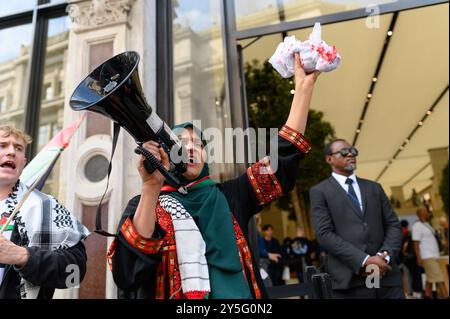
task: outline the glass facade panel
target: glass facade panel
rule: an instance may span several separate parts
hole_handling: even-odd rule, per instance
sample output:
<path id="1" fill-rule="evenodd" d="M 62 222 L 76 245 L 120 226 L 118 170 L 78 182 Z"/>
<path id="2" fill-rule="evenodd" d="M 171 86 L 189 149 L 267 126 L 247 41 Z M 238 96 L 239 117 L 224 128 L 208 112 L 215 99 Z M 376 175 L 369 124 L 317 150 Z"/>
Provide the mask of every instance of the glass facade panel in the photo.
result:
<path id="1" fill-rule="evenodd" d="M 39 123 L 39 136 L 38 151 L 42 149 L 47 143 L 63 126 L 64 100 L 65 95 L 64 88 L 64 79 L 66 67 L 66 60 L 68 44 L 68 28 L 66 22 L 67 17 L 65 16 L 49 20 L 48 34 L 44 67 L 44 74 L 43 81 L 41 86 L 42 90 Z M 53 195 L 57 196 L 58 189 L 59 165 L 60 161 L 58 161 L 54 169 L 52 174 L 45 184 L 44 191 Z"/>
<path id="2" fill-rule="evenodd" d="M 325 15 L 354 10 L 364 8 L 368 8 L 368 15 L 373 13 L 373 6 L 389 3 L 397 2 L 397 0 L 262 0 L 258 1 L 250 0 L 240 0 L 235 2 L 235 9 L 237 30 L 242 30 L 276 24 L 283 22 L 287 22 L 317 17 Z"/>
<path id="3" fill-rule="evenodd" d="M 7 125 L 11 125 L 23 130 L 24 128 L 24 110 L 26 102 L 26 86 L 28 75 L 28 69 L 30 58 L 30 46 L 32 39 L 32 28 L 31 24 L 28 24 L 0 30 L 0 42 L 2 46 L 0 53 L 0 124 Z"/>
<path id="4" fill-rule="evenodd" d="M 224 133 L 226 127 L 231 127 L 230 109 L 226 99 L 223 38 L 221 26 L 220 0 L 202 0 L 198 1 L 180 0 L 173 2 L 174 17 L 173 24 L 174 101 L 174 114 L 175 124 L 195 120 L 201 120 L 202 129 L 215 128 Z M 225 158 L 221 163 L 210 164 L 211 176 L 219 180 L 230 176 L 232 167 L 224 164 Z"/>
<path id="5" fill-rule="evenodd" d="M 34 8 L 37 4 L 37 0 L 22 0 L 18 1 L 0 1 L 0 16 L 4 16 L 30 10 Z"/>

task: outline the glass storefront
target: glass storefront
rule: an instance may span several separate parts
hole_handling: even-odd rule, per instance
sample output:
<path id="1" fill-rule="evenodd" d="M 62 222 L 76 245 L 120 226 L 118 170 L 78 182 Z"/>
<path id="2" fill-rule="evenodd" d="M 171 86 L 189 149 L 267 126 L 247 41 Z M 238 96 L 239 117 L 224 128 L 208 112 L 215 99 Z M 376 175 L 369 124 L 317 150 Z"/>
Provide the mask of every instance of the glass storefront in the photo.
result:
<path id="1" fill-rule="evenodd" d="M 343 138 L 356 145 L 360 152 L 357 175 L 380 183 L 394 204 L 397 214 L 403 218 L 414 220 L 419 196 L 424 204 L 426 196 L 434 197 L 429 208 L 441 214 L 442 208 L 436 181 L 448 160 L 449 130 L 448 111 L 448 4 L 438 4 L 376 16 L 376 27 L 365 17 L 348 21 L 340 21 L 322 26 L 322 37 L 328 44 L 335 45 L 343 58 L 337 71 L 321 75 L 315 87 L 311 108 L 324 113 L 324 119 L 332 125 L 338 138 Z M 243 48 L 244 63 L 252 63 L 256 60 L 261 66 L 271 57 L 284 35 L 293 36 L 300 40 L 306 40 L 312 30 L 311 27 L 237 41 Z M 246 2 L 236 2 L 237 8 Z M 249 105 L 255 101 L 248 99 Z M 424 69 L 427 75 L 423 76 Z"/>
<path id="2" fill-rule="evenodd" d="M 37 151 L 44 147 L 51 138 L 59 131 L 63 128 L 64 99 L 65 97 L 64 87 L 64 82 L 68 44 L 68 34 L 67 19 L 65 16 L 49 20 L 48 27 L 47 42 L 44 65 L 44 76 L 41 85 L 41 100 L 39 122 L 39 131 Z M 58 161 L 55 168 L 45 184 L 44 191 L 55 196 L 58 195 L 58 187 L 59 169 L 60 161 Z"/>
<path id="3" fill-rule="evenodd" d="M 372 1 L 362 0 L 273 0 L 262 0 L 258 1 L 250 0 L 235 1 L 235 6 L 236 24 L 237 30 L 241 30 L 276 24 L 283 22 L 287 22 L 323 16 L 325 15 L 344 12 L 364 8 L 368 9 L 368 14 L 373 12 L 373 7 L 382 4 L 397 2 L 397 0 L 376 0 Z"/>
<path id="4" fill-rule="evenodd" d="M 28 133 L 33 137 L 33 143 L 27 149 L 27 157 L 31 160 L 63 126 L 64 100 L 64 82 L 68 43 L 68 25 L 64 7 L 52 7 L 49 1 L 34 1 L 3 1 L 0 5 L 0 42 L 2 46 L 0 53 L 0 125 L 11 125 Z M 57 196 L 59 191 L 59 161 L 45 184 L 44 191 Z M 36 23 L 31 23 L 33 18 Z M 52 18 L 47 14 L 51 13 Z M 32 15 L 30 10 L 34 10 Z"/>
<path id="5" fill-rule="evenodd" d="M 0 30 L 0 36 L 2 47 L 0 55 L 0 123 L 6 125 L 12 125 L 21 129 L 25 129 L 24 124 L 24 112 L 26 101 L 28 69 L 30 58 L 30 46 L 32 39 L 32 28 L 31 24 L 27 24 L 19 26 Z"/>
<path id="6" fill-rule="evenodd" d="M 227 127 L 231 127 L 230 109 L 226 99 L 223 38 L 221 24 L 220 0 L 204 0 L 198 1 L 180 0 L 172 3 L 175 16 L 173 23 L 173 58 L 174 98 L 174 123 L 181 123 L 200 119 L 202 128 L 218 128 L 221 132 Z M 225 177 L 229 172 L 225 164 L 218 163 L 210 165 L 212 176 L 218 179 Z"/>
<path id="7" fill-rule="evenodd" d="M 37 0 L 23 0 L 19 1 L 1 1 L 0 4 L 0 17 L 18 13 L 24 11 L 31 10 L 36 6 L 37 2 Z"/>

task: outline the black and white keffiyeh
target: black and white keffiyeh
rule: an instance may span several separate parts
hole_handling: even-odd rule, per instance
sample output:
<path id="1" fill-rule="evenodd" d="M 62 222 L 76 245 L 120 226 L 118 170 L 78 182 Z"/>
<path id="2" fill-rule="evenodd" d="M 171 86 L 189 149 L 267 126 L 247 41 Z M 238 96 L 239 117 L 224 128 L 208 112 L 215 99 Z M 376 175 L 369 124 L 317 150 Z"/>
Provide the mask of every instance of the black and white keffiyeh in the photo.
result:
<path id="1" fill-rule="evenodd" d="M 84 226 L 62 205 L 53 196 L 45 194 L 37 190 L 33 191 L 26 200 L 14 219 L 21 238 L 22 245 L 30 247 L 38 247 L 42 249 L 51 251 L 59 249 L 67 249 L 74 246 L 89 235 L 88 229 Z M 10 215 L 27 190 L 27 186 L 20 182 L 18 182 L 7 199 L 0 204 L 0 211 L 7 216 Z M 40 287 L 34 286 L 30 283 L 22 279 L 21 284 L 21 299 L 33 299 L 37 298 Z"/>
<path id="2" fill-rule="evenodd" d="M 174 229 L 176 245 L 177 256 L 179 264 L 182 290 L 184 295 L 189 299 L 198 297 L 202 298 L 211 291 L 208 267 L 205 255 L 206 249 L 206 244 L 194 220 L 179 201 L 173 197 L 168 195 L 163 195 L 159 197 L 161 207 L 171 215 Z"/>

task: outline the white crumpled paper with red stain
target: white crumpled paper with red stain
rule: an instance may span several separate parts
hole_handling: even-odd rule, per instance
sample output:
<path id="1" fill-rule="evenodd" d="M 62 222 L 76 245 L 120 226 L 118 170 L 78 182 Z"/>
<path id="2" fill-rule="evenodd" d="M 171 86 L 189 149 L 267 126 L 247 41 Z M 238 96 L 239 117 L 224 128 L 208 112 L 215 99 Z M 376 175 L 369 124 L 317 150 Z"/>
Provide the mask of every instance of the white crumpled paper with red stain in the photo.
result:
<path id="1" fill-rule="evenodd" d="M 306 73 L 310 73 L 315 71 L 326 72 L 333 71 L 339 65 L 341 58 L 337 52 L 336 47 L 327 45 L 326 42 L 321 39 L 321 27 L 320 23 L 316 23 L 309 39 L 303 42 L 295 39 L 295 36 L 290 36 L 285 38 L 284 42 L 280 43 L 276 50 L 276 51 L 269 61 L 272 65 L 280 74 L 283 78 L 291 78 L 295 73 L 295 61 L 294 54 L 298 52 L 300 54 L 303 66 Z"/>

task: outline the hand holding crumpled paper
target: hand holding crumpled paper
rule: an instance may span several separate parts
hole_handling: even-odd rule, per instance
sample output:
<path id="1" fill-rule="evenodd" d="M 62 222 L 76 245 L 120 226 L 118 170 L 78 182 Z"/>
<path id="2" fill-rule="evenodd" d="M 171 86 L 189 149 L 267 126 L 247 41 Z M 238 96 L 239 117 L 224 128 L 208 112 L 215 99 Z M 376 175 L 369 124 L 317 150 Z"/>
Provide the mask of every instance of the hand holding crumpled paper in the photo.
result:
<path id="1" fill-rule="evenodd" d="M 283 78 L 291 78 L 295 73 L 295 61 L 294 54 L 299 52 L 301 59 L 303 68 L 307 74 L 316 71 L 325 72 L 329 72 L 337 68 L 340 62 L 341 58 L 334 46 L 327 45 L 326 42 L 321 39 L 321 28 L 320 23 L 316 23 L 309 39 L 303 42 L 295 39 L 295 36 L 286 37 L 284 42 L 280 43 L 276 50 L 276 51 L 269 61 L 272 65 L 280 74 Z"/>

